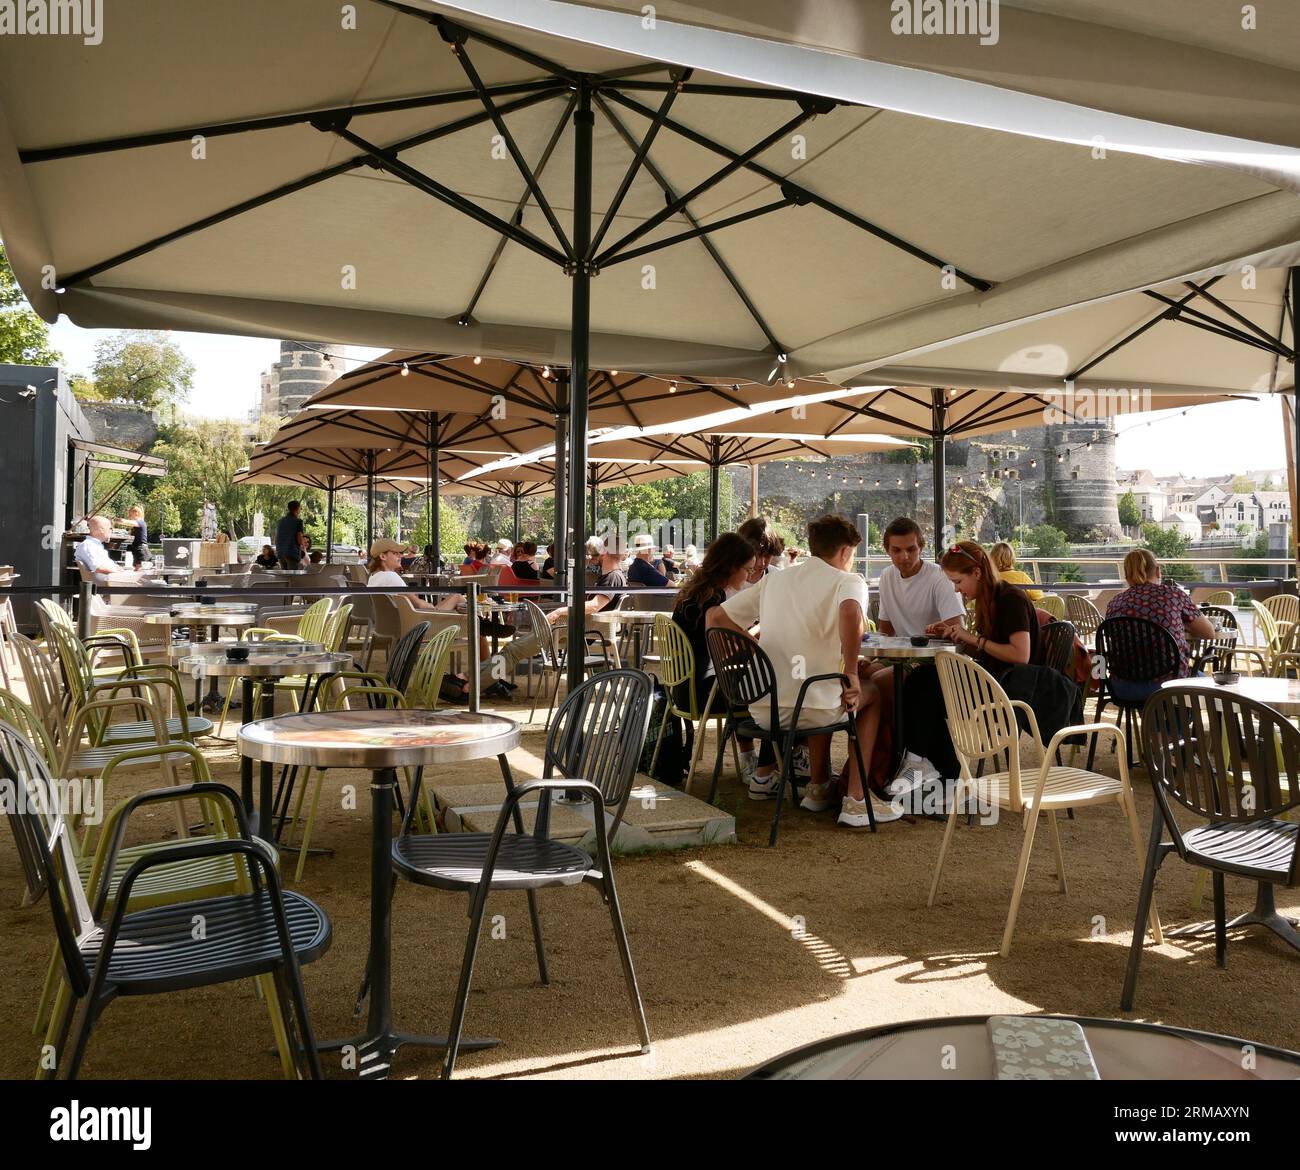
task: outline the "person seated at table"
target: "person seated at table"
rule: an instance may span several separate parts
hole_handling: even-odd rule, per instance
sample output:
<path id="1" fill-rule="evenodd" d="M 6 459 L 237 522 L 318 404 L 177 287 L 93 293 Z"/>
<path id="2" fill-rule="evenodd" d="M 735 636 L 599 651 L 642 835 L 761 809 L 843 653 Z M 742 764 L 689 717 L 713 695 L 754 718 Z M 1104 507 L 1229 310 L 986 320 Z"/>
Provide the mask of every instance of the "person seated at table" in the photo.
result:
<path id="1" fill-rule="evenodd" d="M 319 550 L 312 550 L 309 555 L 309 563 L 315 565 L 324 563 L 324 554 Z"/>
<path id="2" fill-rule="evenodd" d="M 776 571 L 773 563 L 780 560 L 784 549 L 784 542 L 775 532 L 766 517 L 752 517 L 744 522 L 737 531 L 739 535 L 750 541 L 756 549 L 755 563 L 748 575 L 735 592 L 747 589 L 756 585 L 770 572 Z"/>
<path id="3" fill-rule="evenodd" d="M 507 567 L 512 563 L 513 543 L 509 538 L 501 537 L 496 543 L 495 549 L 488 562 L 488 567 Z"/>
<path id="4" fill-rule="evenodd" d="M 441 571 L 439 567 L 439 559 L 432 544 L 426 544 L 421 555 L 414 558 L 409 567 L 408 572 L 419 575 L 437 574 Z"/>
<path id="5" fill-rule="evenodd" d="M 368 565 L 369 575 L 366 588 L 407 589 L 408 584 L 398 571 L 401 555 L 405 547 L 396 541 L 386 538 L 380 538 L 372 543 Z M 432 603 L 414 592 L 403 594 L 415 609 L 446 613 L 464 613 L 467 601 L 463 595 L 455 594 L 441 598 L 437 603 Z M 490 655 L 490 645 L 480 628 L 479 635 L 480 662 L 486 662 Z M 489 685 L 496 680 L 489 677 L 487 681 Z"/>
<path id="6" fill-rule="evenodd" d="M 541 579 L 550 580 L 554 580 L 556 576 L 555 553 L 555 545 L 552 543 L 547 546 L 547 555 L 541 569 L 540 574 Z"/>
<path id="7" fill-rule="evenodd" d="M 634 537 L 633 554 L 627 572 L 628 583 L 635 586 L 663 588 L 669 584 L 667 576 L 655 568 L 653 563 L 655 550 L 652 539 L 649 534 L 641 534 Z"/>
<path id="8" fill-rule="evenodd" d="M 675 599 L 672 619 L 683 631 L 691 644 L 695 667 L 694 674 L 675 688 L 673 701 L 684 710 L 694 709 L 702 713 L 711 693 L 715 673 L 707 647 L 706 624 L 708 612 L 726 600 L 728 588 L 735 592 L 750 572 L 757 553 L 752 543 L 736 532 L 720 534 L 708 547 L 700 567 L 682 587 Z M 769 775 L 776 756 L 770 742 L 762 740 L 756 759 L 753 740 L 737 737 L 742 777 L 748 789 L 756 789 L 756 769 L 760 764 Z M 691 750 L 690 737 L 694 730 L 687 724 L 687 755 Z M 758 789 L 763 794 L 772 786 L 766 779 Z"/>
<path id="9" fill-rule="evenodd" d="M 676 556 L 674 547 L 670 545 L 665 545 L 661 558 L 655 563 L 655 567 L 671 581 L 675 581 L 681 576 L 682 570 Z"/>
<path id="10" fill-rule="evenodd" d="M 826 515 L 808 524 L 810 559 L 790 569 L 770 575 L 709 610 L 705 626 L 725 628 L 743 633 L 758 622 L 763 647 L 776 672 L 778 716 L 783 728 L 789 726 L 803 679 L 843 672 L 847 682 L 821 681 L 808 688 L 800 714 L 801 725 L 815 727 L 842 722 L 848 712 L 854 716 L 864 762 L 871 758 L 880 716 L 880 692 L 870 679 L 859 679 L 857 667 L 865 621 L 867 586 L 862 577 L 847 571 L 862 537 L 852 523 L 842 516 Z M 830 735 L 808 738 L 811 777 L 800 806 L 812 812 L 829 808 L 834 790 L 830 772 Z M 847 786 L 837 823 L 851 828 L 870 825 L 867 799 L 874 801 L 850 751 Z M 774 764 L 758 768 L 748 794 L 757 800 L 776 797 L 781 777 Z M 768 727 L 771 707 L 766 700 L 750 709 L 750 716 L 761 726 Z M 876 820 L 896 820 L 900 814 L 876 801 Z"/>
<path id="11" fill-rule="evenodd" d="M 487 545 L 479 541 L 470 541 L 464 546 L 466 555 L 461 567 L 461 576 L 474 575 L 481 573 L 486 566 L 488 553 Z"/>
<path id="12" fill-rule="evenodd" d="M 537 551 L 537 543 L 529 541 L 516 546 L 515 553 L 515 558 L 511 565 L 511 570 L 518 581 L 536 581 L 540 579 L 539 573 L 534 561 Z"/>
<path id="13" fill-rule="evenodd" d="M 95 584 L 102 585 L 109 584 L 110 576 L 114 578 L 113 584 L 133 584 L 147 580 L 143 573 L 128 570 L 113 560 L 107 550 L 105 542 L 111 538 L 112 528 L 110 520 L 100 514 L 87 519 L 87 535 L 78 543 L 74 552 L 74 561 L 85 570 Z"/>
<path id="14" fill-rule="evenodd" d="M 1015 567 L 1015 552 L 1010 544 L 999 541 L 989 548 L 989 557 L 999 573 L 1001 580 L 1011 585 L 1033 585 L 1033 580 L 1030 575 Z M 1031 602 L 1038 602 L 1044 597 L 1043 591 L 1035 588 L 1022 590 Z"/>
<path id="15" fill-rule="evenodd" d="M 886 637 L 919 637 L 934 623 L 958 618 L 965 612 L 963 603 L 939 565 L 922 559 L 925 541 L 919 525 L 911 517 L 897 517 L 885 529 L 881 539 L 891 563 L 881 571 L 878 584 L 878 631 Z M 874 681 L 881 691 L 884 709 L 891 710 L 894 700 L 894 672 L 892 664 L 886 661 L 872 661 L 863 666 L 863 673 Z M 918 772 L 926 779 L 938 777 L 935 769 L 909 747 L 902 755 L 899 779 L 914 785 Z M 902 729 L 894 728 L 894 735 L 900 735 Z M 891 791 L 903 786 L 896 782 Z"/>
<path id="16" fill-rule="evenodd" d="M 1129 587 L 1112 598 L 1106 608 L 1105 619 L 1121 617 L 1138 618 L 1153 622 L 1169 632 L 1178 648 L 1180 666 L 1176 674 L 1167 677 L 1186 677 L 1189 673 L 1190 639 L 1213 639 L 1217 633 L 1208 617 L 1202 613 L 1183 589 L 1175 582 L 1163 583 L 1161 566 L 1153 554 L 1147 549 L 1134 549 L 1127 554 L 1123 563 L 1123 575 Z M 1122 699 L 1141 699 L 1156 689 L 1163 679 L 1148 683 L 1128 683 L 1124 680 L 1113 678 L 1108 681 L 1114 693 Z"/>
<path id="17" fill-rule="evenodd" d="M 255 558 L 253 563 L 258 566 L 265 569 L 275 569 L 278 565 L 278 558 L 272 545 L 268 544 L 264 544 L 259 556 Z"/>
<path id="18" fill-rule="evenodd" d="M 975 541 L 959 541 L 941 555 L 938 564 L 961 602 L 974 602 L 972 629 L 964 629 L 959 615 L 932 623 L 924 633 L 952 641 L 997 679 L 1010 698 L 1030 704 L 1045 740 L 1069 723 L 1077 696 L 1077 686 L 1053 669 L 1033 664 L 1037 654 L 1039 623 L 1035 607 L 1019 588 L 999 580 L 998 571 L 983 548 Z M 927 663 L 910 672 L 904 686 L 905 743 L 928 766 L 921 778 L 927 782 L 938 777 L 952 781 L 960 772 L 944 713 L 945 707 L 937 667 Z"/>
<path id="19" fill-rule="evenodd" d="M 702 560 L 697 548 L 694 544 L 688 544 L 683 551 L 685 569 L 689 572 L 693 571 L 701 566 Z"/>
<path id="20" fill-rule="evenodd" d="M 623 595 L 620 591 L 628 589 L 628 581 L 621 567 L 622 556 L 611 544 L 607 544 L 598 538 L 591 538 L 588 547 L 594 540 L 599 550 L 600 574 L 592 592 L 585 601 L 584 612 L 591 615 L 606 609 L 617 607 Z M 494 684 L 500 681 L 510 688 L 515 689 L 507 680 L 513 677 L 517 665 L 532 658 L 539 652 L 540 644 L 536 636 L 530 634 L 516 637 L 504 645 L 500 651 L 484 661 L 485 681 Z M 567 637 L 567 621 L 570 607 L 559 607 L 546 614 L 548 624 L 557 628 L 558 641 L 563 643 Z"/>

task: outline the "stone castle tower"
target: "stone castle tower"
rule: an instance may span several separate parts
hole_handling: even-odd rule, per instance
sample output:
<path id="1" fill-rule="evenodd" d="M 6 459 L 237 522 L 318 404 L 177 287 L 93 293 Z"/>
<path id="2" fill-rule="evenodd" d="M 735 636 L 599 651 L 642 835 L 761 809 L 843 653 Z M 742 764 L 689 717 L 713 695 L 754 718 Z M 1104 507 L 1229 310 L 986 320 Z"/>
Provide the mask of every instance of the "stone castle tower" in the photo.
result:
<path id="1" fill-rule="evenodd" d="M 280 359 L 261 376 L 260 414 L 278 417 L 291 417 L 299 411 L 304 401 L 344 372 L 343 356 L 345 346 L 280 341 Z"/>
<path id="2" fill-rule="evenodd" d="M 1045 438 L 1049 453 L 1050 510 L 1055 524 L 1077 541 L 1116 538 L 1122 534 L 1117 509 L 1115 448 L 1116 432 L 1110 423 L 1072 423 L 1045 427 Z"/>

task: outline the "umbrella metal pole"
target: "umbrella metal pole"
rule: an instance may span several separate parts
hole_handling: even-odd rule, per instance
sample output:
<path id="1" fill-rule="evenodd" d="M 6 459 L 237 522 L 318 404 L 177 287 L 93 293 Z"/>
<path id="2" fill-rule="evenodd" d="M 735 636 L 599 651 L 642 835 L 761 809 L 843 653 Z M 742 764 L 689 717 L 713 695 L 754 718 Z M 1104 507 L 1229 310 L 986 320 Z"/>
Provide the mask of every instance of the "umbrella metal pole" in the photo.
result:
<path id="1" fill-rule="evenodd" d="M 577 83 L 577 106 L 573 115 L 574 135 L 574 183 L 570 377 L 569 384 L 569 473 L 568 508 L 572 522 L 571 529 L 567 666 L 567 680 L 570 693 L 582 683 L 584 673 L 586 609 L 585 540 L 590 320 L 590 241 L 591 229 L 593 116 L 590 83 L 582 76 Z"/>
<path id="2" fill-rule="evenodd" d="M 332 563 L 332 555 L 334 520 L 335 498 L 335 476 L 331 474 L 328 478 L 327 495 L 326 543 L 325 560 L 327 564 Z"/>
<path id="3" fill-rule="evenodd" d="M 375 480 L 374 476 L 375 452 L 369 451 L 366 458 L 367 469 L 366 508 L 367 554 L 374 541 L 374 532 Z"/>
<path id="4" fill-rule="evenodd" d="M 597 481 L 593 480 L 590 487 L 590 516 L 591 530 L 594 534 L 598 527 L 598 486 Z"/>
<path id="5" fill-rule="evenodd" d="M 1300 352 L 1300 267 L 1293 267 L 1289 269 L 1292 328 L 1292 344 L 1293 352 Z M 1300 460 L 1300 379 L 1297 379 L 1293 397 L 1293 420 L 1295 427 L 1292 448 L 1292 464 L 1291 469 L 1293 480 L 1297 472 L 1297 460 Z M 1293 544 L 1295 549 L 1297 578 L 1300 582 L 1300 520 L 1293 507 L 1291 518 Z M 1283 330 L 1279 326 L 1279 341 Z"/>
<path id="6" fill-rule="evenodd" d="M 945 462 L 944 403 L 944 390 L 939 387 L 931 390 L 932 402 L 932 424 L 931 428 L 932 446 L 935 558 L 941 554 L 945 546 L 945 482 L 946 466 Z"/>
<path id="7" fill-rule="evenodd" d="M 513 492 L 513 540 L 515 545 L 519 544 L 521 540 L 521 501 L 522 485 L 516 485 Z"/>
<path id="8" fill-rule="evenodd" d="M 559 403 L 561 409 L 557 414 L 555 426 L 555 480 L 554 503 L 554 530 L 553 543 L 555 547 L 553 562 L 556 584 L 560 587 L 565 587 L 568 578 L 567 503 L 567 385 L 566 376 L 560 374 L 557 378 L 557 398 L 563 396 L 564 401 Z"/>
<path id="9" fill-rule="evenodd" d="M 480 639 L 478 621 L 479 587 L 477 581 L 470 581 L 467 586 L 466 603 L 466 629 L 467 637 L 466 666 L 468 682 L 468 709 L 472 712 L 479 712 L 481 699 L 480 667 Z"/>
<path id="10" fill-rule="evenodd" d="M 749 517 L 754 518 L 758 516 L 757 500 L 758 494 L 758 484 L 759 472 L 757 463 L 752 463 L 750 469 L 750 498 Z"/>
<path id="11" fill-rule="evenodd" d="M 719 533 L 720 515 L 720 455 L 721 440 L 719 436 L 710 436 L 710 520 L 709 543 L 716 539 Z"/>
<path id="12" fill-rule="evenodd" d="M 441 567 L 440 521 L 438 486 L 440 472 L 439 419 L 437 412 L 432 412 L 429 416 L 428 446 L 430 517 L 430 543 L 434 550 L 434 570 L 439 571 Z"/>

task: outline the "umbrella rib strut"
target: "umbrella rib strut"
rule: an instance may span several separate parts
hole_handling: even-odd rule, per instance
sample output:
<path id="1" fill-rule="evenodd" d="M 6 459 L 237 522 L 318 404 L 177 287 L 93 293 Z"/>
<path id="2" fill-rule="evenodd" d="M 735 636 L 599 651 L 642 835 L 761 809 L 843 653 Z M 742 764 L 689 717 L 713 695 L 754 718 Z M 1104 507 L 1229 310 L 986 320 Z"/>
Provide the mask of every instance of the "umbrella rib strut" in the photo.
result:
<path id="1" fill-rule="evenodd" d="M 692 69 L 678 71 L 674 70 L 672 75 L 674 83 L 668 90 L 645 135 L 636 148 L 631 162 L 601 221 L 591 245 L 593 252 L 598 250 L 643 163 L 647 161 L 649 150 L 682 87 L 692 74 Z M 608 115 L 608 111 L 602 102 L 601 109 Z"/>
<path id="2" fill-rule="evenodd" d="M 1270 332 L 1207 291 L 1212 281 L 1200 286 L 1193 281 L 1185 281 L 1186 286 L 1193 289 L 1201 296 L 1263 339 L 1280 356 L 1294 356 L 1294 350 L 1290 351 L 1289 355 L 1281 336 L 1274 337 Z"/>
<path id="3" fill-rule="evenodd" d="M 340 176 L 367 164 L 371 154 L 363 154 L 279 186 L 165 233 L 61 279 L 64 287 L 80 284 L 107 270 L 145 255 L 165 245 L 248 212 L 332 178 Z M 486 111 L 462 118 L 403 140 L 388 149 L 398 151 L 412 148 L 480 124 L 488 120 Z M 501 108 L 502 113 L 522 109 L 551 98 L 559 87 L 553 86 L 530 94 Z"/>
<path id="4" fill-rule="evenodd" d="M 507 242 L 503 236 L 498 242 L 478 284 L 465 309 L 458 319 L 458 323 L 467 326 L 500 260 Z M 576 99 L 571 96 L 536 166 L 535 173 L 538 179 L 547 165 L 571 115 Z M 529 199 L 529 189 L 525 189 L 517 204 L 511 221 L 517 226 L 522 226 L 522 216 Z"/>
<path id="5" fill-rule="evenodd" d="M 775 353 L 787 352 L 786 348 L 777 340 L 773 332 L 727 263 L 707 236 L 700 236 L 700 241 L 724 277 L 731 286 Z M 634 145 L 635 139 L 601 95 L 597 94 L 595 100 L 606 118 L 629 147 Z M 652 161 L 647 156 L 644 161 L 647 171 L 660 187 L 668 200 L 676 200 L 677 196 L 673 188 Z M 683 215 L 693 227 L 698 227 L 699 223 L 688 208 L 683 208 Z"/>
<path id="6" fill-rule="evenodd" d="M 741 154 L 728 153 L 731 157 L 725 165 L 626 234 L 594 259 L 598 267 L 603 265 L 634 241 L 641 238 L 684 209 L 689 203 L 717 185 L 804 124 L 818 113 L 826 113 L 834 108 L 834 103 L 825 100 L 797 97 L 801 107 L 800 113 L 766 136 Z M 661 120 L 667 122 L 666 114 Z"/>
<path id="7" fill-rule="evenodd" d="M 980 291 L 987 291 L 994 287 L 994 283 L 971 275 L 955 265 L 950 264 L 854 213 L 750 159 L 743 163 L 743 167 L 767 179 L 779 187 L 783 185 L 803 196 L 811 203 L 939 270 L 947 269 L 963 281 Z M 670 118 L 664 118 L 664 125 L 689 141 L 733 160 L 739 157 L 733 150 Z M 653 109 L 608 86 L 604 91 L 610 98 L 645 117 L 654 117 Z"/>
<path id="8" fill-rule="evenodd" d="M 532 168 L 528 165 L 470 58 L 465 46 L 468 33 L 461 27 L 447 22 L 439 25 L 439 30 L 462 68 L 504 142 L 524 180 L 529 191 L 554 233 L 562 251 L 572 259 L 573 255 L 572 246 L 542 191 Z"/>

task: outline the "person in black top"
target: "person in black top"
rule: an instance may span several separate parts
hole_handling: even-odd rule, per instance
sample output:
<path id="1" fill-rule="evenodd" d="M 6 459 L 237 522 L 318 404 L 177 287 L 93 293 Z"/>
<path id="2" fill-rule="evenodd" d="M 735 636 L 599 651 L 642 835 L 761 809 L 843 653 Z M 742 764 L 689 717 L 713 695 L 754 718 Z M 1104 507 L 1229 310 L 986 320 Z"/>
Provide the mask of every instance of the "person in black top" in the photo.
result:
<path id="1" fill-rule="evenodd" d="M 540 575 L 542 579 L 553 580 L 556 575 L 556 570 L 554 558 L 555 546 L 553 543 L 547 546 L 547 556 L 542 566 Z"/>
<path id="2" fill-rule="evenodd" d="M 133 505 L 128 508 L 126 517 L 118 522 L 131 530 L 131 538 L 126 550 L 132 554 L 134 567 L 139 568 L 147 555 L 148 531 L 141 505 Z"/>
<path id="3" fill-rule="evenodd" d="M 288 503 L 286 513 L 278 522 L 275 541 L 275 547 L 278 558 L 286 569 L 296 569 L 305 555 L 306 541 L 304 524 L 300 516 L 301 505 L 300 501 L 294 500 Z"/>
<path id="4" fill-rule="evenodd" d="M 539 574 L 532 558 L 536 556 L 537 548 L 536 543 L 531 541 L 520 544 L 516 549 L 516 559 L 512 562 L 511 569 L 516 579 L 534 581 L 539 580 Z"/>
<path id="5" fill-rule="evenodd" d="M 957 592 L 975 607 L 968 631 L 957 618 L 927 626 L 927 636 L 948 638 L 994 676 L 1009 697 L 1030 703 L 1045 739 L 1067 724 L 1078 691 L 1074 683 L 1047 667 L 1036 665 L 1039 624 L 1036 611 L 1022 589 L 1002 581 L 984 549 L 974 541 L 959 541 L 941 555 L 938 562 Z M 934 716 L 945 709 L 937 668 L 927 664 L 909 672 L 903 691 L 905 747 L 927 761 L 942 779 L 951 780 L 959 776 L 959 766 L 945 719 Z M 930 771 L 924 767 L 919 771 L 926 780 Z"/>
<path id="6" fill-rule="evenodd" d="M 665 587 L 669 584 L 667 576 L 656 569 L 653 563 L 654 547 L 649 534 L 636 536 L 634 543 L 633 556 L 627 572 L 627 579 L 630 584 L 646 587 Z"/>
<path id="7" fill-rule="evenodd" d="M 707 613 L 723 602 L 729 593 L 740 589 L 755 566 L 758 554 L 754 543 L 737 533 L 720 534 L 708 547 L 701 564 L 680 591 L 676 599 L 672 619 L 685 633 L 692 646 L 695 667 L 693 677 L 674 688 L 673 700 L 678 709 L 702 711 L 712 688 L 711 678 L 713 673 L 705 634 Z M 770 741 L 762 740 L 756 757 L 753 741 L 737 736 L 743 780 L 748 784 L 754 777 L 758 765 L 768 767 L 775 764 L 775 754 Z M 689 753 L 693 729 L 687 725 L 687 749 Z M 693 706 L 691 691 L 692 684 L 695 690 Z"/>
<path id="8" fill-rule="evenodd" d="M 260 555 L 254 560 L 254 564 L 267 569 L 272 569 L 278 567 L 278 560 L 273 547 L 269 544 L 264 544 Z"/>

